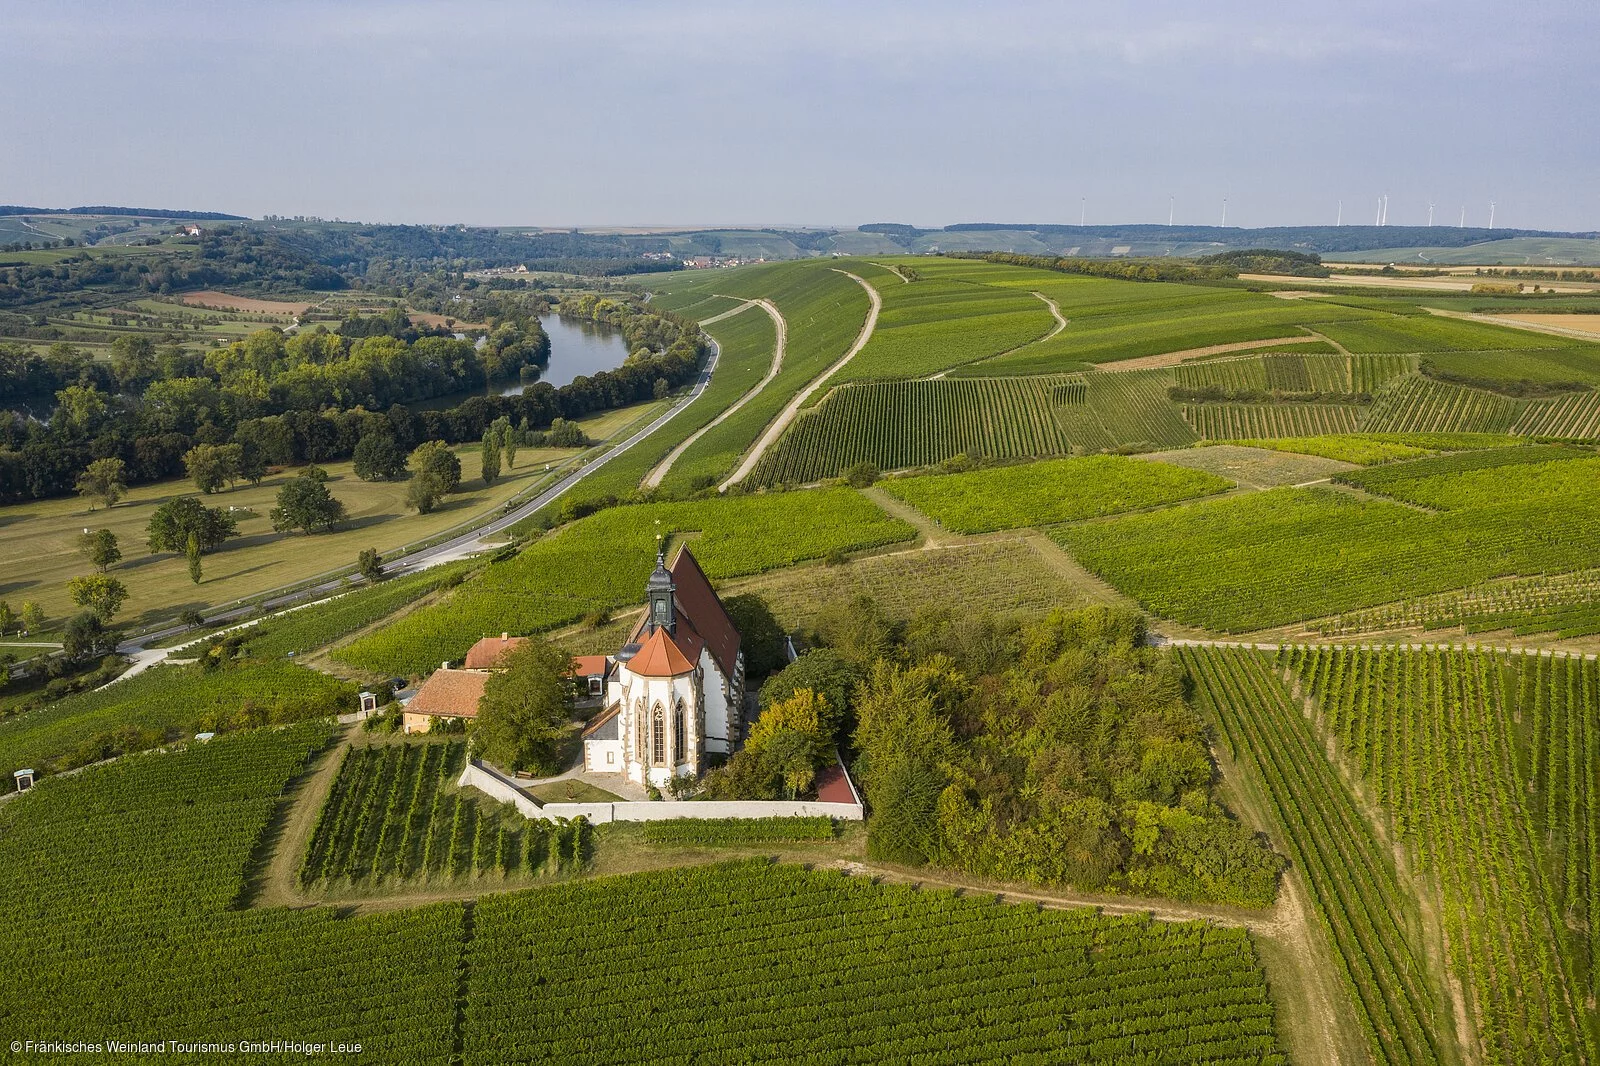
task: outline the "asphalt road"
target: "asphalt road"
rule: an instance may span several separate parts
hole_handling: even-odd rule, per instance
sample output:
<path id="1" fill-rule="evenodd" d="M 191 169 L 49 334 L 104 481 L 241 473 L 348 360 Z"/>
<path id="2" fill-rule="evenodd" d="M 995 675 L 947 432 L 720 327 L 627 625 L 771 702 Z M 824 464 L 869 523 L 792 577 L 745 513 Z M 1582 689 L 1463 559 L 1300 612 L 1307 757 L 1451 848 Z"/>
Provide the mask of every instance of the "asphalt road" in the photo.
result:
<path id="1" fill-rule="evenodd" d="M 386 574 L 411 573 L 489 549 L 482 539 L 513 526 L 549 505 L 579 483 L 663 427 L 704 393 L 720 358 L 720 347 L 708 337 L 710 353 L 691 390 L 652 422 L 572 472 L 535 497 L 509 511 L 484 519 L 480 524 L 447 541 L 405 553 L 385 563 Z M 268 609 L 281 609 L 318 599 L 365 583 L 358 575 L 348 575 L 265 600 L 261 605 Z M 158 657 L 147 645 L 187 631 L 187 626 L 175 625 L 138 636 L 118 646 L 118 653 L 135 657 L 135 668 L 128 676 L 165 657 L 165 648 Z M 247 620 L 260 609 L 253 604 L 206 616 L 211 625 Z"/>

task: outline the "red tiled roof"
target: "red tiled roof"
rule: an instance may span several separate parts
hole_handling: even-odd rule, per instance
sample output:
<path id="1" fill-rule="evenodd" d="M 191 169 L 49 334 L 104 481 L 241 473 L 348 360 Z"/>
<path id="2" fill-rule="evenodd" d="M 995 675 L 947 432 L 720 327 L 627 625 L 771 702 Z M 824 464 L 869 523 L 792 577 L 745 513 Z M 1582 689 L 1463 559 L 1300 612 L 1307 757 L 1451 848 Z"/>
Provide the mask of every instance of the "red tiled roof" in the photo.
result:
<path id="1" fill-rule="evenodd" d="M 570 675 L 576 677 L 603 676 L 607 670 L 607 655 L 584 655 L 573 657 Z"/>
<path id="2" fill-rule="evenodd" d="M 406 712 L 437 716 L 475 718 L 489 676 L 487 672 L 443 668 L 431 674 L 405 707 Z"/>
<path id="3" fill-rule="evenodd" d="M 520 636 L 514 637 L 503 634 L 499 637 L 484 637 L 474 644 L 465 657 L 464 666 L 468 669 L 490 669 L 498 666 L 501 658 L 511 650 L 527 642 L 528 638 Z"/>
<path id="4" fill-rule="evenodd" d="M 644 642 L 640 649 L 627 663 L 628 670 L 635 675 L 649 677 L 672 677 L 692 672 L 695 667 L 663 629 L 656 629 Z"/>
<path id="5" fill-rule="evenodd" d="M 852 789 L 844 768 L 836 756 L 834 761 L 817 772 L 814 781 L 819 802 L 857 803 L 857 799 Z"/>
<path id="6" fill-rule="evenodd" d="M 679 552 L 671 568 L 675 586 L 675 600 L 681 617 L 686 617 L 694 634 L 703 641 L 726 676 L 732 678 L 740 649 L 741 638 L 709 581 L 686 545 Z"/>

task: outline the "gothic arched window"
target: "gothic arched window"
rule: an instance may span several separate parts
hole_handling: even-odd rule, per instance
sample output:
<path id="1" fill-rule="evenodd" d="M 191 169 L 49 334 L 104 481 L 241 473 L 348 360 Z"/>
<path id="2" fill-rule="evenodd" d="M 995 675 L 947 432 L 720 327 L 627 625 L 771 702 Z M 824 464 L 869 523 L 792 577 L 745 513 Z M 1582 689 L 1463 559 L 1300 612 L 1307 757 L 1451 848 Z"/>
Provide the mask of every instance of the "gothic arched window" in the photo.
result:
<path id="1" fill-rule="evenodd" d="M 674 761 L 681 764 L 686 758 L 687 736 L 684 705 L 681 699 L 675 705 L 673 742 Z"/>
<path id="2" fill-rule="evenodd" d="M 665 725 L 663 707 L 658 703 L 652 708 L 652 760 L 654 764 L 660 765 L 665 763 Z"/>
<path id="3" fill-rule="evenodd" d="M 641 698 L 637 703 L 634 716 L 635 757 L 637 761 L 643 762 L 646 755 L 646 726 L 644 702 Z"/>

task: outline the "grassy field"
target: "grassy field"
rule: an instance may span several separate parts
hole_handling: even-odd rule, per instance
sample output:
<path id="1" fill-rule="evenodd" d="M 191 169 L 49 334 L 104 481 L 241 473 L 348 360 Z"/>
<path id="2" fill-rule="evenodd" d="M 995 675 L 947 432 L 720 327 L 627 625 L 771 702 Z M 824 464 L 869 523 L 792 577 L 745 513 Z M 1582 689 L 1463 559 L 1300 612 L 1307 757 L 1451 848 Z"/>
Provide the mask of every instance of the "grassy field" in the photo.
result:
<path id="1" fill-rule="evenodd" d="M 1600 503 L 1600 457 L 1501 467 L 1467 474 L 1435 472 L 1406 488 L 1408 503 L 1358 496 L 1329 488 L 1281 489 L 1062 528 L 1054 535 L 1090 569 L 1156 613 L 1190 624 L 1225 632 L 1246 632 L 1437 592 L 1504 576 L 1557 572 L 1592 565 L 1600 550 L 1600 533 L 1588 517 Z M 1451 511 L 1429 512 L 1410 500 L 1450 500 Z M 1409 463 L 1373 468 L 1403 475 Z"/>
<path id="2" fill-rule="evenodd" d="M 910 540 L 915 532 L 909 525 L 890 518 L 854 489 L 831 490 L 611 508 L 558 529 L 508 561 L 491 565 L 483 575 L 463 585 L 442 603 L 418 611 L 339 650 L 337 658 L 352 665 L 384 673 L 420 676 L 445 659 L 458 659 L 479 636 L 505 631 L 531 633 L 573 623 L 584 617 L 638 604 L 655 557 L 656 535 L 687 539 L 707 575 L 716 580 L 763 572 L 830 555 Z"/>
<path id="3" fill-rule="evenodd" d="M 1115 456 L 1094 456 L 944 475 L 894 479 L 884 482 L 883 490 L 917 508 L 949 530 L 970 534 L 1028 526 L 1052 525 L 1153 507 L 1221 492 L 1233 487 L 1231 481 L 1203 471 Z"/>
<path id="4" fill-rule="evenodd" d="M 154 509 L 175 497 L 198 494 L 187 480 L 135 486 L 116 507 L 92 510 L 79 498 L 58 498 L 0 507 L 0 588 L 0 596 L 16 607 L 26 601 L 38 602 L 56 626 L 74 610 L 66 591 L 67 580 L 92 569 L 78 552 L 77 539 L 85 527 L 110 529 L 117 536 L 124 560 L 111 572 L 129 588 L 129 600 L 118 621 L 138 625 L 162 621 L 189 607 L 204 608 L 250 596 L 353 564 L 359 551 L 371 547 L 387 551 L 434 536 L 496 508 L 547 478 L 545 464 L 559 464 L 579 453 L 572 449 L 523 449 L 515 467 L 487 488 L 478 477 L 478 447 L 470 444 L 455 447 L 463 468 L 462 488 L 430 515 L 418 515 L 405 506 L 407 482 L 364 482 L 354 476 L 350 460 L 323 464 L 330 475 L 329 490 L 346 506 L 348 519 L 338 531 L 311 537 L 273 532 L 269 517 L 280 487 L 299 472 L 295 467 L 267 477 L 258 485 L 243 484 L 203 498 L 208 507 L 234 508 L 241 535 L 203 558 L 204 580 L 193 585 L 182 555 L 150 555 L 146 548 L 146 529 Z M 654 407 L 646 404 L 643 409 L 626 409 L 583 421 L 587 433 L 597 438 L 613 432 Z"/>

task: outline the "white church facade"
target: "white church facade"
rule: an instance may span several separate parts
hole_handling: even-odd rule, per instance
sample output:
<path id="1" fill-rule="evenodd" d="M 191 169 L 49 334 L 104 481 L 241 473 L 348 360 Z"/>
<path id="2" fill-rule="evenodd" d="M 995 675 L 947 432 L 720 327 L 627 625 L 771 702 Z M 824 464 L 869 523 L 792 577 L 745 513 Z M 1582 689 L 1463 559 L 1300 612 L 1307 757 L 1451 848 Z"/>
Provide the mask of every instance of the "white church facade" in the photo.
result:
<path id="1" fill-rule="evenodd" d="M 603 707 L 584 731 L 584 765 L 589 772 L 624 774 L 632 782 L 663 787 L 673 776 L 703 773 L 709 756 L 731 754 L 740 742 L 743 719 L 745 668 L 739 633 L 691 552 L 684 546 L 669 568 L 662 555 L 646 586 L 647 613 L 605 670 Z"/>

